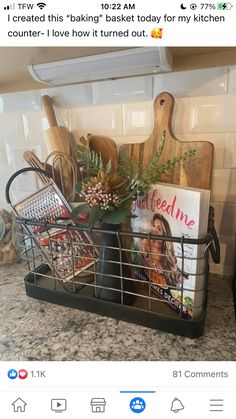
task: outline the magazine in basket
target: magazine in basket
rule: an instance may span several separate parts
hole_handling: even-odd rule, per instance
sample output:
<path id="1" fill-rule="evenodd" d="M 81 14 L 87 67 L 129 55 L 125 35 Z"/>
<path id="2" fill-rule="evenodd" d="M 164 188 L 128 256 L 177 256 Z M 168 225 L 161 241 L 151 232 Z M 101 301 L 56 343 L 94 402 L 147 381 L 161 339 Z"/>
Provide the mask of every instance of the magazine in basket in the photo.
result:
<path id="1" fill-rule="evenodd" d="M 164 236 L 175 237 L 183 237 L 189 239 L 197 239 L 203 237 L 207 233 L 210 191 L 161 183 L 157 183 L 150 188 L 149 192 L 135 201 L 132 207 L 136 218 L 132 219 L 132 231 L 137 232 L 149 233 L 164 237 L 158 241 L 147 236 L 143 239 L 135 238 L 132 244 L 132 261 L 135 266 L 132 271 L 132 276 L 137 279 L 142 280 L 151 288 L 152 292 L 167 301 L 169 305 L 185 318 L 196 318 L 201 315 L 203 306 L 205 281 L 206 261 L 204 253 L 205 245 L 190 243 L 180 243 L 166 240 Z"/>

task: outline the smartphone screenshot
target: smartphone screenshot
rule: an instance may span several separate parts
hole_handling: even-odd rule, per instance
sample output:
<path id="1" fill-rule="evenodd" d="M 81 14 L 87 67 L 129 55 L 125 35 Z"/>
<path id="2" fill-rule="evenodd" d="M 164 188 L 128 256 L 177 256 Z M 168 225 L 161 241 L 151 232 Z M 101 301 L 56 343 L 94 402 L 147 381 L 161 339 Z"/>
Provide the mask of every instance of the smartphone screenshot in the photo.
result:
<path id="1" fill-rule="evenodd" d="M 63 417 L 73 419 L 136 417 L 151 418 L 233 418 L 236 378 L 236 123 L 235 115 L 236 93 L 236 39 L 235 32 L 236 2 L 167 1 L 162 3 L 135 1 L 71 3 L 52 0 L 13 3 L 7 0 L 0 7 L 0 376 L 1 414 L 4 419 Z"/>

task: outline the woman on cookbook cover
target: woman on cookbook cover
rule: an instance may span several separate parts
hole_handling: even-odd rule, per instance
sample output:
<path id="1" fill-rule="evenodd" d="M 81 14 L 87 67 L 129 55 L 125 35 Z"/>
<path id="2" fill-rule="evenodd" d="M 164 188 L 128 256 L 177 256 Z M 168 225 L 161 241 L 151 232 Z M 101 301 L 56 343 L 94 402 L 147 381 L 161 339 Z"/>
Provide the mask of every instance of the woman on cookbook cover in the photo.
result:
<path id="1" fill-rule="evenodd" d="M 177 286 L 184 278 L 188 278 L 188 275 L 180 271 L 177 265 L 177 260 L 175 255 L 173 243 L 166 240 L 144 239 L 142 241 L 142 250 L 144 253 L 144 261 L 147 266 L 155 268 L 146 272 L 150 278 L 153 282 L 158 284 L 163 287 L 173 286 Z M 152 219 L 152 233 L 156 235 L 163 236 L 172 236 L 171 230 L 168 222 L 162 214 L 155 213 Z"/>

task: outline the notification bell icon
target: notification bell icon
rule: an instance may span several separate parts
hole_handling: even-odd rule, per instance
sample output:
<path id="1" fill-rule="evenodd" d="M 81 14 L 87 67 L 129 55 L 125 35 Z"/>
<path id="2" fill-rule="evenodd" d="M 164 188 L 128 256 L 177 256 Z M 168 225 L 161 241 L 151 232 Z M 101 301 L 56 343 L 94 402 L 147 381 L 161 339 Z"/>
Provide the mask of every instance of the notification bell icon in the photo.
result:
<path id="1" fill-rule="evenodd" d="M 179 411 L 184 409 L 184 407 L 182 403 L 179 399 L 175 398 L 174 398 L 173 402 L 172 400 L 171 411 L 172 411 L 176 413 L 179 412 Z"/>

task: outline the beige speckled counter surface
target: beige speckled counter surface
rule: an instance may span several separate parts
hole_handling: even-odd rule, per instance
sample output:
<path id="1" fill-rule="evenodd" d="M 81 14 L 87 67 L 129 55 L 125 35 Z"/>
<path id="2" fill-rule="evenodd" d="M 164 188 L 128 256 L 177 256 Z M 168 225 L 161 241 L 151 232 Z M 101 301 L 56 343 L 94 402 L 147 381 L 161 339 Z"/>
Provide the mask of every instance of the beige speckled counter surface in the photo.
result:
<path id="1" fill-rule="evenodd" d="M 25 293 L 23 278 L 26 270 L 20 265 L 16 264 L 8 268 L 0 268 L 0 323 L 1 327 L 0 350 L 0 360 L 121 360 L 134 360 L 138 361 L 153 360 L 195 360 L 199 361 L 210 360 L 236 360 L 236 327 L 230 282 L 220 278 L 210 278 L 209 289 L 209 295 L 206 326 L 204 336 L 193 340 L 101 316 L 29 298 Z"/>

